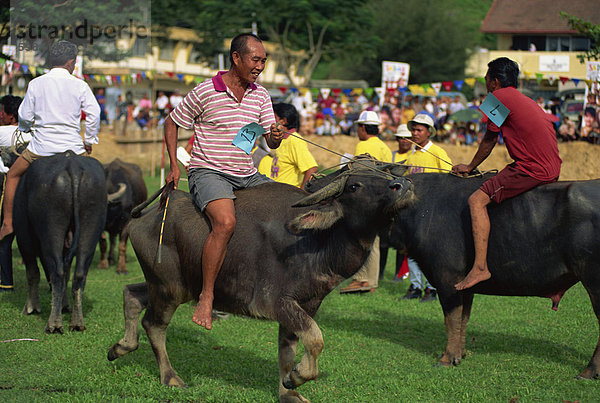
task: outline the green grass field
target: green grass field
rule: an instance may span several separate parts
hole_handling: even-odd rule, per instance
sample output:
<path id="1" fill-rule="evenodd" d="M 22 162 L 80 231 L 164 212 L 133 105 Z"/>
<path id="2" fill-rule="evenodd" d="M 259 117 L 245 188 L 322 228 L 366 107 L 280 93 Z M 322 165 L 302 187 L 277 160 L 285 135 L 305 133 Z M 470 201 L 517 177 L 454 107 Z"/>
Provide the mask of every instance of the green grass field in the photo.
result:
<path id="1" fill-rule="evenodd" d="M 298 392 L 315 402 L 468 401 L 533 401 L 550 402 L 573 401 L 591 402 L 600 400 L 600 382 L 573 379 L 587 365 L 598 339 L 598 325 L 586 292 L 579 283 L 566 293 L 558 312 L 552 312 L 550 299 L 476 296 L 468 330 L 467 357 L 459 367 L 450 368 L 433 366 L 446 345 L 443 316 L 438 302 L 425 304 L 414 301 L 398 301 L 406 291 L 409 282 L 395 283 L 390 282 L 394 254 L 390 253 L 386 275 L 377 292 L 360 295 L 340 295 L 336 290 L 326 298 L 316 317 L 324 336 L 325 347 L 320 359 L 320 378 L 299 387 Z M 49 313 L 50 291 L 43 280 L 40 289 L 43 314 L 28 316 L 20 314 L 26 299 L 25 271 L 15 244 L 15 293 L 0 293 L 0 402 L 58 401 L 63 402 L 140 401 L 267 402 L 278 400 L 277 323 L 235 316 L 215 323 L 212 332 L 202 329 L 191 322 L 193 306 L 190 302 L 179 307 L 168 329 L 167 346 L 173 367 L 188 385 L 188 389 L 171 389 L 161 385 L 153 352 L 142 329 L 139 349 L 113 362 L 106 360 L 107 350 L 123 336 L 122 290 L 124 285 L 144 281 L 131 246 L 128 250 L 128 275 L 117 275 L 113 266 L 107 271 L 97 270 L 98 252 L 88 274 L 83 306 L 87 331 L 46 336 L 44 329 Z M 158 187 L 158 177 L 149 184 L 149 194 Z M 31 337 L 39 341 L 1 341 Z M 68 326 L 69 314 L 62 318 Z"/>

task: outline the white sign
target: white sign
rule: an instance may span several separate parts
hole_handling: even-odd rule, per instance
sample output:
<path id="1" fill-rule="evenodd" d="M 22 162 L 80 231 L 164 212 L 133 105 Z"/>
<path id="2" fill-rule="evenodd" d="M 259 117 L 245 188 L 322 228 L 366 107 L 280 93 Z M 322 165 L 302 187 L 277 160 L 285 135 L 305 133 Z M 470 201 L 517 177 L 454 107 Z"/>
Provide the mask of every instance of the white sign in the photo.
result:
<path id="1" fill-rule="evenodd" d="M 600 81 L 600 62 L 592 61 L 587 61 L 586 64 L 586 79 L 593 81 Z"/>
<path id="2" fill-rule="evenodd" d="M 552 55 L 548 56 L 539 56 L 539 72 L 569 72 L 570 68 L 569 57 L 568 55 Z"/>
<path id="3" fill-rule="evenodd" d="M 382 61 L 382 88 L 391 88 L 406 87 L 408 83 L 410 66 L 409 64 L 400 62 Z"/>

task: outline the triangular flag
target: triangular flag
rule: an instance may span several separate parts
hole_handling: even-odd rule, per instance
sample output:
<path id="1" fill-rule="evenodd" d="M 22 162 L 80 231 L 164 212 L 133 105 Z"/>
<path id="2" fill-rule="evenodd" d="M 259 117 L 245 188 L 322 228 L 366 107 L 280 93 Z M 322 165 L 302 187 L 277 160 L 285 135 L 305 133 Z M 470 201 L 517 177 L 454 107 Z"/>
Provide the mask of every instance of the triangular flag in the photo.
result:
<path id="1" fill-rule="evenodd" d="M 464 83 L 464 80 L 456 80 L 455 82 L 454 80 L 454 85 L 456 86 L 459 91 L 461 91 L 462 88 Z"/>
<path id="2" fill-rule="evenodd" d="M 468 86 L 473 87 L 474 87 L 475 83 L 475 78 L 466 78 L 464 81 Z"/>
<path id="3" fill-rule="evenodd" d="M 363 89 L 361 88 L 354 88 L 353 91 L 356 95 L 361 95 L 363 93 Z"/>
<path id="4" fill-rule="evenodd" d="M 182 74 L 176 74 L 177 77 L 180 82 L 182 82 L 183 81 L 184 75 Z"/>
<path id="5" fill-rule="evenodd" d="M 294 87 L 292 87 L 288 89 L 290 90 L 290 91 L 295 94 L 298 93 L 298 89 Z"/>
<path id="6" fill-rule="evenodd" d="M 149 79 L 153 79 L 154 75 L 154 72 L 152 71 L 146 71 L 146 75 Z"/>
<path id="7" fill-rule="evenodd" d="M 169 78 L 173 78 L 174 77 L 174 73 L 172 72 L 165 72 L 165 73 Z"/>
<path id="8" fill-rule="evenodd" d="M 564 84 L 570 79 L 568 77 L 560 76 L 559 75 L 559 79 L 563 85 Z"/>
<path id="9" fill-rule="evenodd" d="M 319 88 L 310 88 L 310 91 L 312 95 L 316 97 L 316 95 L 317 97 L 320 91 Z"/>
<path id="10" fill-rule="evenodd" d="M 328 98 L 329 95 L 331 90 L 330 88 L 321 88 L 320 91 L 323 98 L 324 99 Z"/>
<path id="11" fill-rule="evenodd" d="M 580 79 L 572 78 L 573 83 L 574 81 L 576 88 L 581 80 Z"/>
<path id="12" fill-rule="evenodd" d="M 441 83 L 445 91 L 451 91 L 453 83 L 452 81 L 444 81 Z"/>
<path id="13" fill-rule="evenodd" d="M 112 84 L 112 77 L 109 75 L 105 75 L 105 80 L 106 78 L 107 83 Z"/>
<path id="14" fill-rule="evenodd" d="M 369 98 L 371 98 L 373 94 L 374 90 L 373 88 L 369 87 L 367 88 L 365 88 L 364 91 L 365 95 Z M 378 94 L 381 98 L 382 94 L 380 96 L 379 93 Z"/>
<path id="15" fill-rule="evenodd" d="M 483 77 L 479 77 L 475 79 L 477 80 L 475 81 L 485 84 L 485 78 Z"/>
<path id="16" fill-rule="evenodd" d="M 346 96 L 350 96 L 352 92 L 352 89 L 351 88 L 347 88 L 342 90 L 343 92 Z"/>
<path id="17" fill-rule="evenodd" d="M 301 95 L 303 95 L 303 96 L 309 91 L 308 88 L 304 87 L 301 87 L 299 90 Z"/>
<path id="18" fill-rule="evenodd" d="M 192 75 L 184 75 L 184 80 L 185 84 L 189 85 L 190 84 L 194 81 L 194 76 Z"/>
<path id="19" fill-rule="evenodd" d="M 543 74 L 541 73 L 535 73 L 536 79 L 538 83 L 539 84 L 540 84 L 543 78 Z"/>
<path id="20" fill-rule="evenodd" d="M 137 81 L 137 77 L 135 73 L 132 73 L 130 76 L 133 83 L 136 83 Z"/>
<path id="21" fill-rule="evenodd" d="M 550 74 L 547 78 L 550 86 L 553 86 L 557 78 L 556 76 L 551 75 Z"/>
<path id="22" fill-rule="evenodd" d="M 276 87 L 283 93 L 281 94 L 285 95 L 288 89 L 287 87 L 281 86 L 280 87 Z"/>
<path id="23" fill-rule="evenodd" d="M 29 70 L 29 69 L 28 65 L 23 64 L 22 66 L 21 64 L 22 71 L 23 69 L 24 74 L 27 74 Z"/>
<path id="24" fill-rule="evenodd" d="M 431 86 L 435 91 L 436 93 L 436 95 L 440 92 L 442 84 L 439 82 L 435 83 L 432 83 Z"/>
<path id="25" fill-rule="evenodd" d="M 202 77 L 196 76 L 194 80 L 195 85 L 196 84 L 200 84 L 198 83 L 202 82 Z"/>
<path id="26" fill-rule="evenodd" d="M 96 80 L 95 75 L 89 75 L 90 78 L 95 81 Z"/>
<path id="27" fill-rule="evenodd" d="M 121 76 L 117 76 L 119 75 L 115 76 L 117 83 L 121 83 Z"/>
<path id="28" fill-rule="evenodd" d="M 334 88 L 333 87 L 332 92 L 335 97 L 338 97 L 340 95 L 341 91 L 341 89 L 339 88 Z"/>

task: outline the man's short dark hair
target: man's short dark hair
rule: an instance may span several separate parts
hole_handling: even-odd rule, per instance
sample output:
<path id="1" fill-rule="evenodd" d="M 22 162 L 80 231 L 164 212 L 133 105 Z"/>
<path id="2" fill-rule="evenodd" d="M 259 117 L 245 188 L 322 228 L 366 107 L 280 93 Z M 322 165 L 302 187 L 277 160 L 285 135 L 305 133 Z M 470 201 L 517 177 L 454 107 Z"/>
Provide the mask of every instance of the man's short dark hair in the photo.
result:
<path id="1" fill-rule="evenodd" d="M 233 38 L 230 47 L 230 61 L 233 66 L 233 52 L 237 52 L 241 55 L 247 53 L 247 43 L 250 38 L 254 39 L 261 43 L 263 42 L 258 36 L 251 33 L 242 33 Z"/>
<path id="2" fill-rule="evenodd" d="M 504 57 L 500 57 L 488 63 L 488 75 L 490 79 L 498 79 L 502 88 L 509 87 L 517 87 L 518 85 L 519 68 L 516 62 L 508 58 Z"/>
<path id="3" fill-rule="evenodd" d="M 273 105 L 274 113 L 280 118 L 286 118 L 287 122 L 286 129 L 294 129 L 299 130 L 300 126 L 300 118 L 298 113 L 296 109 L 293 105 L 286 103 L 277 103 Z"/>
<path id="4" fill-rule="evenodd" d="M 363 125 L 365 128 L 366 133 L 369 135 L 378 135 L 379 133 L 379 128 L 377 125 L 363 124 Z"/>
<path id="5" fill-rule="evenodd" d="M 20 105 L 22 101 L 22 97 L 10 95 L 5 95 L 0 99 L 0 103 L 4 109 L 4 113 L 8 115 L 12 115 L 16 122 L 18 119 L 18 110 Z"/>
<path id="6" fill-rule="evenodd" d="M 78 52 L 77 45 L 71 42 L 64 40 L 60 40 L 51 46 L 48 56 L 47 65 L 50 67 L 64 66 L 69 60 L 75 60 L 77 56 Z"/>

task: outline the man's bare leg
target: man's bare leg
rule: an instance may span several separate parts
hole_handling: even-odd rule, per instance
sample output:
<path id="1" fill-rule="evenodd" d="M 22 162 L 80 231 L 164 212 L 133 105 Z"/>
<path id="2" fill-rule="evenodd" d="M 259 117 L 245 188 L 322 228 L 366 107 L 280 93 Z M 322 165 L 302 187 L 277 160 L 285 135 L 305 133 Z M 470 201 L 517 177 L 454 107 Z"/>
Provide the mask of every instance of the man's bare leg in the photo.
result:
<path id="1" fill-rule="evenodd" d="M 193 315 L 193 321 L 197 324 L 204 327 L 209 331 L 212 327 L 212 311 L 214 296 L 214 285 L 225 256 L 227 246 L 235 228 L 235 212 L 233 200 L 229 199 L 219 199 L 209 203 L 206 208 L 205 212 L 209 218 L 212 229 L 207 238 L 203 247 L 202 256 L 202 267 L 203 283 L 201 293 Z"/>
<path id="2" fill-rule="evenodd" d="M 487 210 L 487 206 L 491 201 L 488 195 L 479 189 L 470 196 L 469 200 L 475 249 L 475 260 L 472 269 L 462 281 L 455 285 L 456 290 L 463 290 L 472 286 L 491 277 L 487 264 L 487 252 L 490 229 L 490 223 Z"/>
<path id="3" fill-rule="evenodd" d="M 15 193 L 20 179 L 30 165 L 22 156 L 19 156 L 7 173 L 4 191 L 3 212 L 4 217 L 2 225 L 0 228 L 0 241 L 6 236 L 13 233 L 13 209 Z"/>

